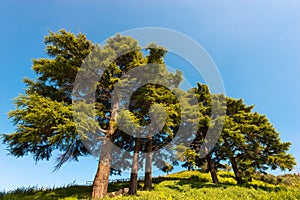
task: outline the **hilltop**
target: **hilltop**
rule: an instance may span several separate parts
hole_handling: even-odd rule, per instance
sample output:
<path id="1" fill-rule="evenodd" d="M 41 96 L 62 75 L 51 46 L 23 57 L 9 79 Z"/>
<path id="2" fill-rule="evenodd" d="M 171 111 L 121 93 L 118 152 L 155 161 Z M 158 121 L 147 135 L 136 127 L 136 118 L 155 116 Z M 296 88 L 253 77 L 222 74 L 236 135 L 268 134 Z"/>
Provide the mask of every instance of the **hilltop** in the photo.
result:
<path id="1" fill-rule="evenodd" d="M 300 177 L 296 175 L 285 175 L 281 176 L 265 175 L 258 175 L 250 182 L 241 186 L 236 184 L 233 173 L 221 171 L 218 173 L 221 184 L 217 185 L 212 183 L 209 173 L 204 173 L 197 171 L 185 171 L 176 173 L 161 177 L 153 178 L 154 188 L 152 192 L 139 190 L 138 195 L 134 196 L 124 196 L 114 197 L 113 199 L 120 200 L 143 199 L 158 200 L 163 199 L 167 200 L 176 199 L 193 199 L 197 200 L 204 199 L 239 199 L 270 199 L 274 200 L 291 199 L 300 199 Z M 18 189 L 7 193 L 0 193 L 0 200 L 8 200 L 12 199 L 16 200 L 20 199 L 25 200 L 33 199 L 52 200 L 58 200 L 63 199 L 68 200 L 85 199 L 89 199 L 91 191 L 91 186 L 70 185 L 65 187 L 49 189 L 25 188 Z M 127 181 L 122 183 L 113 183 L 109 185 L 109 192 L 117 191 L 130 185 Z M 138 184 L 141 189 L 142 187 L 142 182 Z M 106 197 L 105 200 L 111 199 L 113 198 Z"/>

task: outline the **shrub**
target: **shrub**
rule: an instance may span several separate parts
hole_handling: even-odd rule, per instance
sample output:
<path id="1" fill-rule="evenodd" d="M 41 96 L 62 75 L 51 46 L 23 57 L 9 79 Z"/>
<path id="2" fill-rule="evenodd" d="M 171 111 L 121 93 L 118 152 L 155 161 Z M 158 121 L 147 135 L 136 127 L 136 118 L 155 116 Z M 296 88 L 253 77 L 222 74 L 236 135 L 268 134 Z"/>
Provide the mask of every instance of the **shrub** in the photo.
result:
<path id="1" fill-rule="evenodd" d="M 267 183 L 274 184 L 274 185 L 278 184 L 278 181 L 276 176 L 270 174 L 266 174 L 262 176 L 261 175 L 261 180 Z"/>
<path id="2" fill-rule="evenodd" d="M 278 176 L 278 183 L 282 183 L 282 184 L 290 186 L 294 185 L 293 182 L 293 181 L 292 177 L 288 176 Z"/>
<path id="3" fill-rule="evenodd" d="M 0 198 L 3 198 L 5 196 L 6 192 L 4 191 L 2 192 L 0 192 Z"/>

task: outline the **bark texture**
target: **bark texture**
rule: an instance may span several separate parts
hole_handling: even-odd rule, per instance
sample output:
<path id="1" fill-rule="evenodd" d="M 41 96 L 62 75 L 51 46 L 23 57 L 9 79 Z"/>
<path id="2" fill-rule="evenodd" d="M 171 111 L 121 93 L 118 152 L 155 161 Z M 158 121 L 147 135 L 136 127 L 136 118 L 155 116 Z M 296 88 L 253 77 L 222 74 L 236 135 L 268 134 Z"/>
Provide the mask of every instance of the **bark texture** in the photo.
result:
<path id="1" fill-rule="evenodd" d="M 102 150 L 100 159 L 98 165 L 97 171 L 94 179 L 92 191 L 92 199 L 98 199 L 102 198 L 106 195 L 108 186 L 110 170 L 111 161 L 112 153 L 112 145 L 107 137 L 103 142 Z"/>
<path id="2" fill-rule="evenodd" d="M 130 180 L 129 192 L 127 192 L 131 195 L 137 194 L 138 178 L 138 163 L 140 147 L 140 138 L 138 137 L 136 138 L 135 139 L 135 145 L 133 158 L 132 165 Z"/>
<path id="3" fill-rule="evenodd" d="M 211 155 L 209 152 L 206 156 L 206 159 L 208 164 L 208 168 L 210 172 L 212 179 L 213 183 L 217 184 L 219 183 L 215 167 L 212 158 L 211 160 Z"/>
<path id="4" fill-rule="evenodd" d="M 144 186 L 144 190 L 148 190 L 151 191 L 152 189 L 152 137 L 148 137 L 147 149 L 146 154 L 146 160 L 145 171 Z"/>
<path id="5" fill-rule="evenodd" d="M 111 164 L 113 149 L 113 144 L 111 140 L 111 138 L 115 131 L 115 123 L 117 116 L 117 112 L 119 108 L 119 107 L 118 103 L 116 103 L 112 106 L 111 113 L 109 129 L 108 130 L 104 130 L 102 131 L 106 134 L 103 140 L 101 152 L 97 170 L 94 180 L 93 184 L 92 193 L 92 200 L 103 198 L 107 193 Z"/>

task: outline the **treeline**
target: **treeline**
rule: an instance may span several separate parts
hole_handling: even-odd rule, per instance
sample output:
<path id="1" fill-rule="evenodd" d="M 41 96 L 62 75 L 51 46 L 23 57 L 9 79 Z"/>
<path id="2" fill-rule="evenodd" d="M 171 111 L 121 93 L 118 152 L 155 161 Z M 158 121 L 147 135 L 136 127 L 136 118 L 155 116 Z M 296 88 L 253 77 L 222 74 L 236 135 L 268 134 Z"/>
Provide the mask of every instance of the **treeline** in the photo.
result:
<path id="1" fill-rule="evenodd" d="M 144 183 L 144 190 L 152 190 L 152 168 L 153 164 L 167 172 L 172 170 L 172 166 L 182 164 L 189 169 L 199 168 L 210 173 L 214 183 L 218 184 L 217 169 L 232 169 L 238 185 L 248 181 L 258 172 L 263 173 L 268 169 L 291 170 L 295 164 L 295 158 L 287 153 L 291 143 L 281 141 L 279 135 L 266 116 L 253 111 L 253 106 L 246 106 L 242 99 L 236 99 L 224 96 L 224 94 L 211 94 L 206 84 L 196 83 L 197 86 L 186 91 L 181 90 L 179 86 L 183 78 L 180 71 L 172 73 L 167 70 L 164 59 L 168 50 L 155 44 L 150 44 L 146 49 L 142 49 L 134 38 L 118 35 L 111 38 L 102 47 L 89 41 L 84 34 L 76 35 L 61 29 L 58 33 L 51 32 L 45 39 L 47 58 L 34 59 L 32 68 L 37 74 L 37 80 L 24 79 L 26 86 L 25 95 L 19 95 L 15 100 L 16 109 L 10 112 L 9 116 L 16 127 L 16 132 L 9 134 L 3 134 L 3 141 L 12 155 L 18 157 L 30 154 L 37 160 L 50 159 L 54 150 L 62 152 L 55 169 L 59 169 L 67 161 L 91 154 L 100 156 L 96 175 L 93 184 L 92 199 L 104 197 L 107 191 L 109 175 L 125 169 L 131 169 L 129 194 L 137 194 L 137 169 L 144 167 L 145 174 Z M 73 85 L 78 79 L 78 74 L 81 74 L 81 85 Z M 88 116 L 90 107 L 95 110 L 94 117 Z"/>

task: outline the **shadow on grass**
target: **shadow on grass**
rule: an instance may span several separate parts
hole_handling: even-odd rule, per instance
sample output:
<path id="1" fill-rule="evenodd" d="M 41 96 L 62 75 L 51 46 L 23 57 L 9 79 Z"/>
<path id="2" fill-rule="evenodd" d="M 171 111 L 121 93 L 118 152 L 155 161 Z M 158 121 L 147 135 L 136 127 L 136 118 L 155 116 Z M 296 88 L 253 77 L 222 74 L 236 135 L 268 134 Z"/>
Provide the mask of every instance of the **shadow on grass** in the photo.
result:
<path id="1" fill-rule="evenodd" d="M 282 186 L 274 186 L 260 185 L 249 183 L 246 183 L 240 187 L 249 188 L 253 188 L 257 190 L 261 190 L 269 192 L 287 191 L 288 189 L 286 187 Z"/>
<path id="2" fill-rule="evenodd" d="M 108 187 L 108 192 L 112 192 L 120 190 L 120 189 L 129 188 L 129 182 L 121 182 L 119 183 L 110 183 Z"/>
<path id="3" fill-rule="evenodd" d="M 194 189 L 209 188 L 221 188 L 226 189 L 230 187 L 237 186 L 241 187 L 242 188 L 253 188 L 257 190 L 261 190 L 269 192 L 276 192 L 288 189 L 286 187 L 278 186 L 259 185 L 250 183 L 246 183 L 242 185 L 240 185 L 233 183 L 228 182 L 226 183 L 214 184 L 210 182 L 206 179 L 204 178 L 200 178 L 197 176 L 192 176 L 189 178 L 170 178 L 166 177 L 160 178 L 155 183 L 159 183 L 163 181 L 173 180 L 177 180 L 178 181 L 175 186 L 171 185 L 165 186 L 171 189 L 177 190 L 181 192 L 183 191 L 180 186 L 188 185 L 192 188 Z"/>
<path id="4" fill-rule="evenodd" d="M 184 180 L 182 181 L 186 180 L 193 181 L 208 182 L 209 180 L 205 178 L 199 178 L 198 176 L 192 175 L 191 177 L 187 178 L 170 177 L 161 177 L 155 178 L 153 179 L 153 183 L 157 183 L 156 184 L 160 183 L 164 181 L 179 180 Z"/>
<path id="5" fill-rule="evenodd" d="M 225 178 L 235 178 L 233 174 L 227 173 L 221 173 L 223 174 L 218 174 L 218 176 Z"/>

